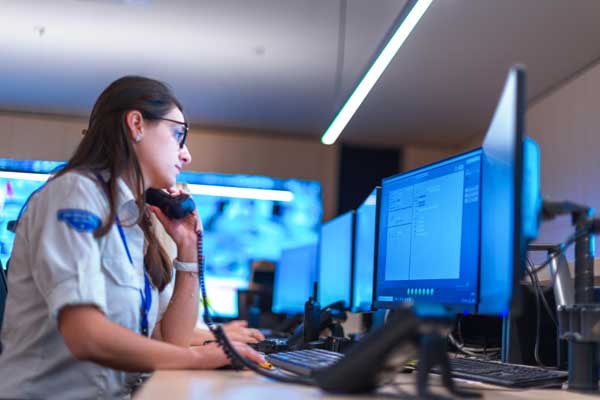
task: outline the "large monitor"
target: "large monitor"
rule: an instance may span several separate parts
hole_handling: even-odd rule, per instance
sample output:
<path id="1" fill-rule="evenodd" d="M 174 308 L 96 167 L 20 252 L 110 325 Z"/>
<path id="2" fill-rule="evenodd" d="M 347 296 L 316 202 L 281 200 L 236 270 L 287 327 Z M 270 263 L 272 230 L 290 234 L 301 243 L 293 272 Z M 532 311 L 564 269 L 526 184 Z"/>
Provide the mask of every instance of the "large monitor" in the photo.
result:
<path id="1" fill-rule="evenodd" d="M 355 258 L 354 256 L 352 312 L 366 312 L 372 310 L 373 296 L 373 281 L 375 257 L 375 248 L 377 217 L 377 211 L 381 187 L 376 187 L 366 199 L 356 210 L 356 217 L 354 243 Z"/>
<path id="2" fill-rule="evenodd" d="M 220 317 L 237 317 L 237 289 L 248 287 L 251 262 L 258 260 L 278 262 L 283 248 L 294 247 L 317 242 L 322 215 L 321 188 L 319 182 L 296 179 L 281 179 L 265 176 L 233 175 L 184 171 L 178 176 L 178 182 L 187 183 L 203 221 L 206 281 L 209 300 L 215 314 Z M 7 229 L 11 221 L 15 220 L 29 195 L 47 180 L 50 172 L 62 166 L 64 162 L 37 160 L 0 159 L 0 261 L 5 267 L 12 251 L 14 233 Z"/>
<path id="3" fill-rule="evenodd" d="M 304 304 L 313 293 L 313 285 L 315 280 L 317 257 L 317 243 L 297 247 L 283 250 L 279 263 L 275 270 L 275 274 L 272 309 L 273 313 L 280 313 L 292 315 L 304 312 Z"/>
<path id="4" fill-rule="evenodd" d="M 517 293 L 514 289 L 520 280 L 525 263 L 525 254 L 528 240 L 533 232 L 524 233 L 523 228 L 529 224 L 522 225 L 521 215 L 537 216 L 535 211 L 523 210 L 522 198 L 523 192 L 523 147 L 526 104 L 526 75 L 523 69 L 516 67 L 510 70 L 494 114 L 483 143 L 483 160 L 482 177 L 483 181 L 482 202 L 481 269 L 479 313 L 504 316 L 510 311 L 518 311 L 515 307 L 518 303 Z"/>
<path id="5" fill-rule="evenodd" d="M 475 311 L 478 298 L 479 242 L 480 230 L 481 150 L 477 149 L 412 171 L 387 178 L 382 181 L 377 258 L 374 291 L 374 305 L 378 308 L 396 308 L 406 302 L 443 304 L 456 313 Z"/>
<path id="6" fill-rule="evenodd" d="M 322 225 L 319 243 L 318 280 L 318 300 L 322 309 L 334 303 L 342 302 L 344 309 L 350 309 L 352 297 L 352 270 L 354 254 L 353 244 L 355 212 L 350 211 L 335 218 Z"/>

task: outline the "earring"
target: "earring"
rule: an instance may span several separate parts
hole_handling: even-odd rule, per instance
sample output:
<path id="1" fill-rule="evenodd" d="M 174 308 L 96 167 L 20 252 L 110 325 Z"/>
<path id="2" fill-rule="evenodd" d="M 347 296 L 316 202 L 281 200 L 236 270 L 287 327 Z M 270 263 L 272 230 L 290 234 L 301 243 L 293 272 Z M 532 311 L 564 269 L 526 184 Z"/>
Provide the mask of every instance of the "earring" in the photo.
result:
<path id="1" fill-rule="evenodd" d="M 141 141 L 142 137 L 141 131 L 140 133 L 139 133 L 135 136 L 134 141 L 135 143 L 139 143 Z"/>

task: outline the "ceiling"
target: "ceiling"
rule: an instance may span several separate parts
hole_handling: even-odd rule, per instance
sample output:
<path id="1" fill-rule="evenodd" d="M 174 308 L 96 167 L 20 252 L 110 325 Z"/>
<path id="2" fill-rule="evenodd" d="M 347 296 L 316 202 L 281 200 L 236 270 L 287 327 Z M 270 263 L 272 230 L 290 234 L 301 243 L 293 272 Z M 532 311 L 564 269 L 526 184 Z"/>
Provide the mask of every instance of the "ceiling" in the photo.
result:
<path id="1" fill-rule="evenodd" d="M 140 74 L 160 79 L 171 85 L 183 104 L 188 119 L 197 126 L 232 128 L 268 134 L 301 136 L 317 141 L 366 68 L 402 8 L 404 0 L 59 0 L 4 0 L 0 2 L 0 110 L 82 116 L 87 116 L 99 92 L 116 78 L 128 74 Z M 341 136 L 341 141 L 371 145 L 399 146 L 407 143 L 440 146 L 459 143 L 485 131 L 510 64 L 520 62 L 528 68 L 528 99 L 534 101 L 600 58 L 600 0 L 435 0 Z"/>

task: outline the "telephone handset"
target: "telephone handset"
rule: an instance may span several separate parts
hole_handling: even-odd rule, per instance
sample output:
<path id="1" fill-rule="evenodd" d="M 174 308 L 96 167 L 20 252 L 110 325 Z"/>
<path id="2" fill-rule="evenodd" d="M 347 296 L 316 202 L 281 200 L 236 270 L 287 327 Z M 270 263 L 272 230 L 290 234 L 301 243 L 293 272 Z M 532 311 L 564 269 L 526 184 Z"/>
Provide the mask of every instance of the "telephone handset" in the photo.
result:
<path id="1" fill-rule="evenodd" d="M 145 201 L 149 204 L 159 207 L 164 214 L 170 219 L 181 219 L 192 213 L 196 209 L 195 204 L 192 198 L 189 194 L 183 193 L 177 196 L 172 196 L 166 192 L 160 189 L 148 188 L 145 193 Z"/>

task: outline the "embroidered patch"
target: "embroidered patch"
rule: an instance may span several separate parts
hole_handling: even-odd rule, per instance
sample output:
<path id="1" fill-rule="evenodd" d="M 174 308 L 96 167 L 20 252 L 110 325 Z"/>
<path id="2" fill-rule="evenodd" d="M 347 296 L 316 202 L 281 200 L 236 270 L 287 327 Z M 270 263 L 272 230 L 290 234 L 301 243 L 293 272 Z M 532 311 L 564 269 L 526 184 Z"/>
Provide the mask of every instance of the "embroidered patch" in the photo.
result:
<path id="1" fill-rule="evenodd" d="M 82 232 L 92 232 L 101 225 L 101 221 L 99 217 L 89 211 L 78 209 L 62 209 L 57 211 L 57 219 L 60 221 L 64 221 L 67 225 L 76 230 Z"/>

